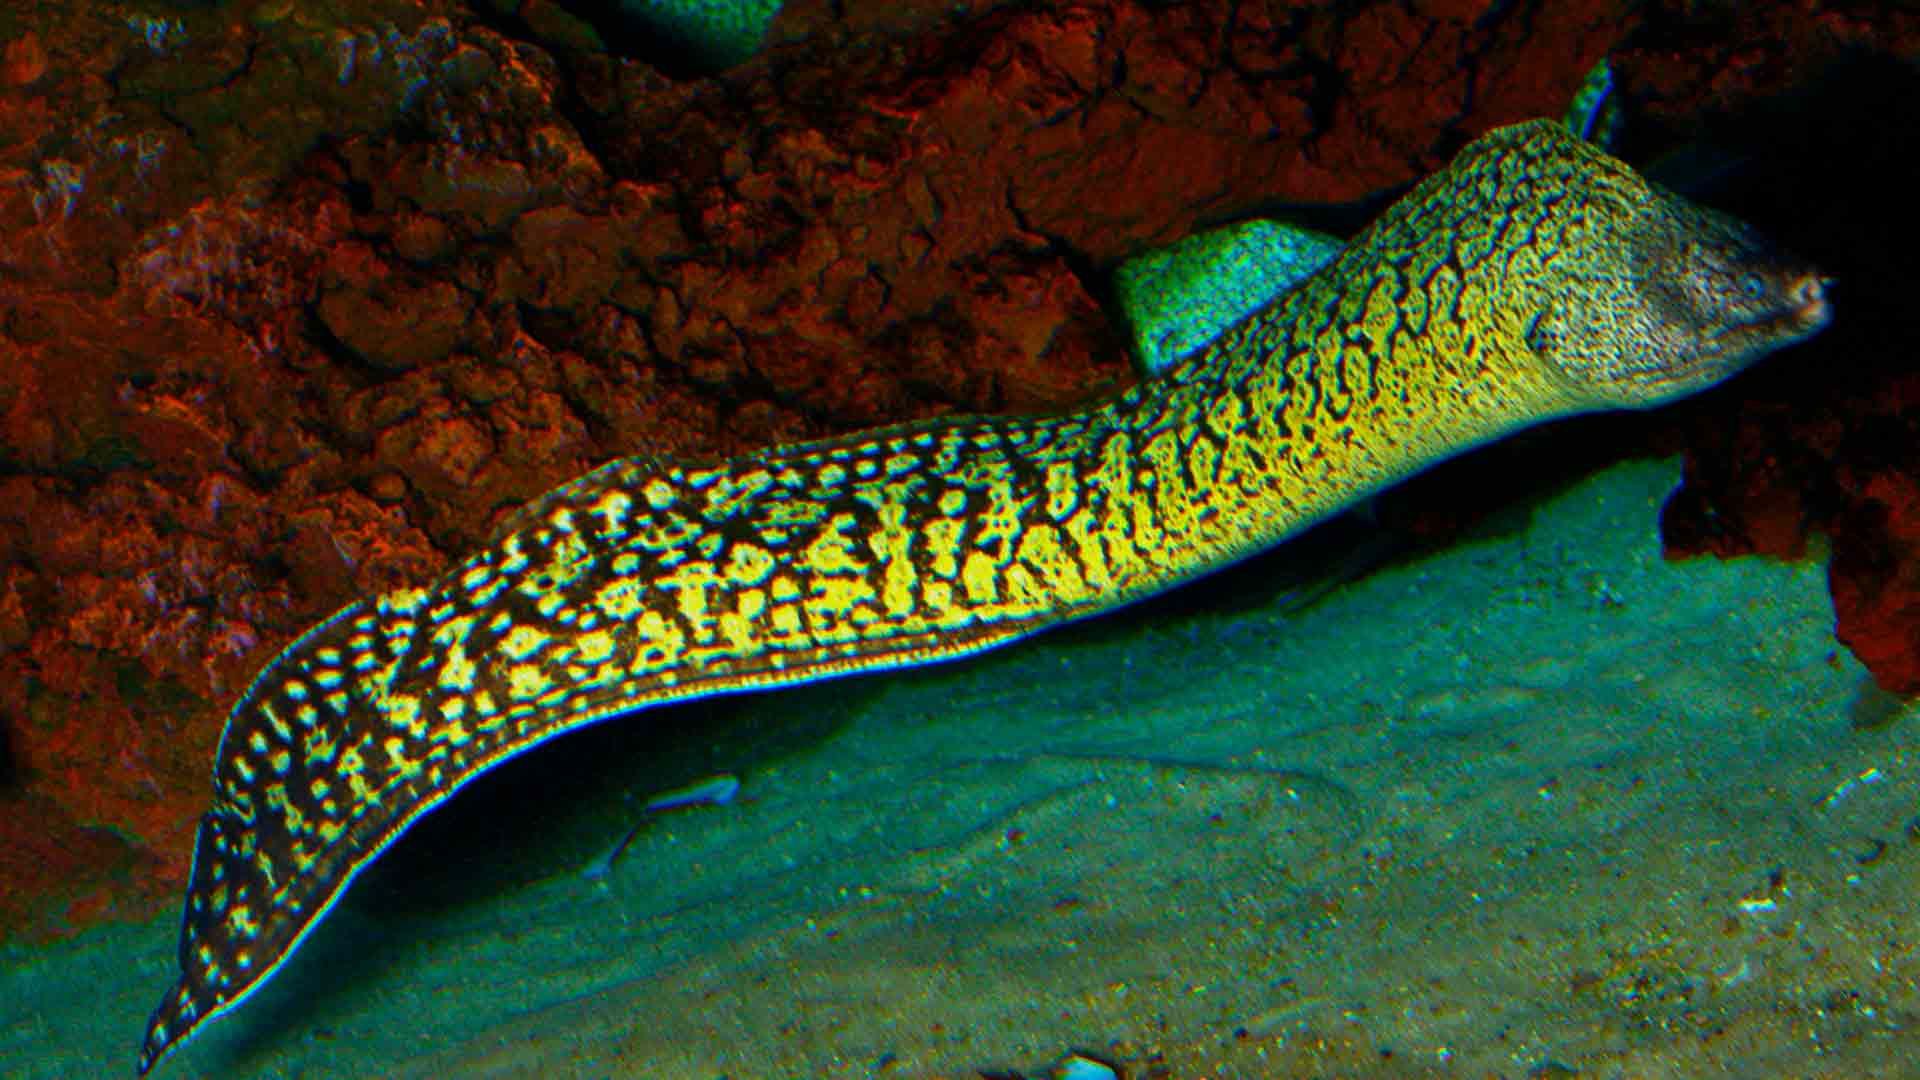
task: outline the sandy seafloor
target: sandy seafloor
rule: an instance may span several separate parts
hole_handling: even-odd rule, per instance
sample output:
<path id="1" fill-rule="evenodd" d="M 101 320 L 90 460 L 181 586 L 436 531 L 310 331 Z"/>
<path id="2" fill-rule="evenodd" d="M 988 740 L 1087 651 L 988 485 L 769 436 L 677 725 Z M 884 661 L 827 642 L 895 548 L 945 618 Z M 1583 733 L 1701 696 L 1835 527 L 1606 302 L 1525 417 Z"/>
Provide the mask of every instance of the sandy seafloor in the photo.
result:
<path id="1" fill-rule="evenodd" d="M 1227 579 L 1230 603 L 1137 609 L 962 663 L 678 708 L 655 754 L 630 750 L 640 781 L 667 788 L 704 769 L 742 773 L 740 801 L 656 818 L 602 881 L 579 872 L 649 792 L 543 819 L 613 745 L 536 753 L 517 779 L 467 793 L 383 860 L 273 984 L 164 1065 L 161 1077 L 972 1077 L 979 1068 L 1039 1068 L 1074 1047 L 1128 1061 L 1129 1076 L 1920 1077 L 1920 761 L 1911 717 L 1870 690 L 1861 669 L 1835 642 L 1819 564 L 1661 560 L 1654 525 L 1675 465 L 1619 465 L 1532 508 L 1526 525 L 1383 568 L 1305 603 L 1243 568 Z M 172 975 L 175 922 L 172 918 L 0 953 L 0 1077 L 129 1076 L 142 1023 Z"/>

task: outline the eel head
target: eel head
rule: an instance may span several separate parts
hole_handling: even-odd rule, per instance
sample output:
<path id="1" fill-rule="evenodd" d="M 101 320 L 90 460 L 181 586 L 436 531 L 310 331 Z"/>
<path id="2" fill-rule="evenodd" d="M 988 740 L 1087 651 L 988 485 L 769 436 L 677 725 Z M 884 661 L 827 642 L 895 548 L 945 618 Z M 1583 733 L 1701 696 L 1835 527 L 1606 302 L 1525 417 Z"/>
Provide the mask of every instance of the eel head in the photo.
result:
<path id="1" fill-rule="evenodd" d="M 1604 407 L 1648 408 L 1690 394 L 1731 375 L 1773 351 L 1812 336 L 1829 322 L 1828 279 L 1811 264 L 1778 250 L 1749 225 L 1648 183 L 1627 213 L 1613 215 L 1605 230 L 1620 232 L 1588 253 L 1574 251 L 1527 332 L 1528 345 L 1551 361 L 1589 405 Z"/>

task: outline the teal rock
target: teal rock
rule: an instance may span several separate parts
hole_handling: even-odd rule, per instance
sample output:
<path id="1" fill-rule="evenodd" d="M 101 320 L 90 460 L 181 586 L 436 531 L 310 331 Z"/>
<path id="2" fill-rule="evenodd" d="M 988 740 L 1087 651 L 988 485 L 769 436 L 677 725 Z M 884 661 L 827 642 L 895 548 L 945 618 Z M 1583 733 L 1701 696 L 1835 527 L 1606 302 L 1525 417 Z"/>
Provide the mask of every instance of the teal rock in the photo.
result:
<path id="1" fill-rule="evenodd" d="M 1228 326 L 1297 285 L 1334 258 L 1344 247 L 1343 241 L 1329 235 L 1275 221 L 1255 219 L 1191 235 L 1171 245 L 1127 260 L 1115 273 L 1115 290 L 1137 360 L 1145 374 L 1158 374 L 1207 344 Z"/>

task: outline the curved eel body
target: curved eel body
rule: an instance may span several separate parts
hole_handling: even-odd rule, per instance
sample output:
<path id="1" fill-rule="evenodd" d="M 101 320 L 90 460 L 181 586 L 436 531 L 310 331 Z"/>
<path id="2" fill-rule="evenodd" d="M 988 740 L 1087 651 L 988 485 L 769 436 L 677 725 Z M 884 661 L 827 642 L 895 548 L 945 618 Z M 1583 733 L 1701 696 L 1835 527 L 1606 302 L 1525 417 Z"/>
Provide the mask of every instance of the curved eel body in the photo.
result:
<path id="1" fill-rule="evenodd" d="M 1051 417 L 950 417 L 699 464 L 649 458 L 621 459 L 554 491 L 513 516 L 493 542 L 429 585 L 356 602 L 298 639 L 265 668 L 232 711 L 214 766 L 214 804 L 199 827 L 179 949 L 180 977 L 152 1017 L 138 1061 L 142 1074 L 203 1024 L 240 1003 L 278 969 L 360 873 L 412 823 L 483 771 L 569 729 L 662 702 L 916 664 L 972 653 L 1163 590 L 1265 547 L 1435 461 L 1540 420 L 1603 408 L 1650 406 L 1699 389 L 1823 325 L 1829 315 L 1818 273 L 1772 252 L 1744 225 L 1660 190 L 1556 124 L 1540 121 L 1487 134 L 1391 208 L 1329 265 L 1164 373 L 1098 406 Z"/>

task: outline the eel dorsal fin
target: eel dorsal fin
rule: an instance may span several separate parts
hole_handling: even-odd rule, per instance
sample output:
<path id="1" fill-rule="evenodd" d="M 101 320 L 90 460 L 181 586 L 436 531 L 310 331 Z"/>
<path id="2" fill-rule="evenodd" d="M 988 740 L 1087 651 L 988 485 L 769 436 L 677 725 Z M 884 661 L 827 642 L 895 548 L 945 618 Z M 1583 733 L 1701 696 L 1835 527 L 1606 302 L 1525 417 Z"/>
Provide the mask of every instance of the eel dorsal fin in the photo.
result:
<path id="1" fill-rule="evenodd" d="M 707 462 L 653 454 L 642 454 L 614 460 L 553 488 L 499 518 L 484 546 L 493 547 L 508 537 L 550 517 L 554 511 L 564 506 L 583 509 L 609 490 L 618 489 L 634 490 L 655 477 L 665 478 L 679 471 L 705 467 Z"/>

